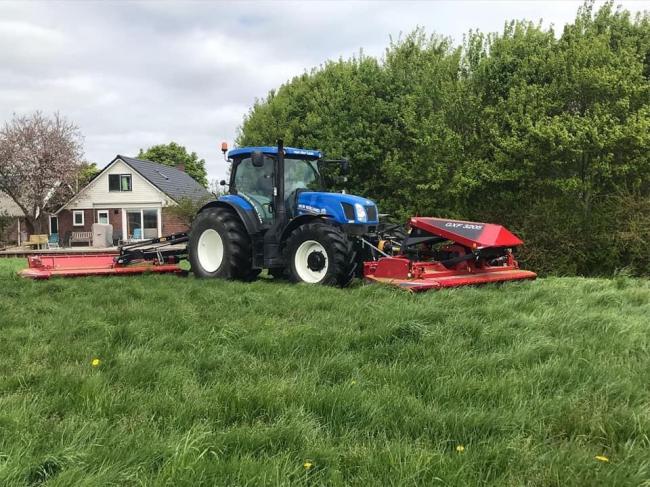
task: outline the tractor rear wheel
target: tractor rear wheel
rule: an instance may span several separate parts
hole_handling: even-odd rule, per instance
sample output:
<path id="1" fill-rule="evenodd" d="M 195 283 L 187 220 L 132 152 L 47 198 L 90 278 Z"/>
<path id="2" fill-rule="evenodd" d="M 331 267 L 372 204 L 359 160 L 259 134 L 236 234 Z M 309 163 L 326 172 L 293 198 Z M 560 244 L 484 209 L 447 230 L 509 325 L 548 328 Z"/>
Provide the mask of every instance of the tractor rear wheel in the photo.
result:
<path id="1" fill-rule="evenodd" d="M 322 222 L 314 222 L 302 225 L 293 231 L 287 240 L 285 247 L 285 260 L 288 264 L 289 274 L 292 281 L 326 285 L 347 286 L 353 278 L 356 267 L 356 252 L 352 243 L 349 239 L 338 227 Z"/>
<path id="2" fill-rule="evenodd" d="M 189 237 L 188 252 L 192 271 L 196 277 L 252 280 L 259 274 L 259 270 L 252 268 L 252 255 L 251 240 L 238 216 L 233 212 L 224 208 L 208 208 L 200 213 L 193 222 Z"/>

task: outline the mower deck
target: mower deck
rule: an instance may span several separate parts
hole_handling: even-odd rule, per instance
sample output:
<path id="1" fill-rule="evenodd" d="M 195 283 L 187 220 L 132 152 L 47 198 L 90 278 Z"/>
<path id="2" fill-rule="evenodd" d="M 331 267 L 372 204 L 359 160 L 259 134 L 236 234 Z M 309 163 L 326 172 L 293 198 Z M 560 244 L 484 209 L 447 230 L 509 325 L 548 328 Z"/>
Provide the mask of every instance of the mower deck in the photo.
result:
<path id="1" fill-rule="evenodd" d="M 530 279 L 536 279 L 536 273 L 521 270 L 510 249 L 523 243 L 520 239 L 500 225 L 422 217 L 410 218 L 409 225 L 411 230 L 409 236 L 401 242 L 398 253 L 392 256 L 388 255 L 373 261 L 364 262 L 364 278 L 370 281 L 392 285 L 415 292 L 451 287 Z M 434 259 L 434 247 L 442 244 L 441 251 L 446 257 L 442 260 Z"/>
<path id="2" fill-rule="evenodd" d="M 152 261 L 134 261 L 127 265 L 117 263 L 115 259 L 119 256 L 118 252 L 95 255 L 41 255 L 28 257 L 28 268 L 19 272 L 22 277 L 37 279 L 48 279 L 55 276 L 70 277 L 111 275 L 126 275 L 139 274 L 151 272 L 156 273 L 179 273 L 184 272 L 177 263 L 160 263 Z"/>
<path id="3" fill-rule="evenodd" d="M 443 270 L 430 268 L 422 272 L 417 272 L 417 268 L 430 267 L 430 263 L 416 263 L 412 265 L 410 261 L 396 257 L 388 257 L 375 262 L 366 263 L 364 272 L 365 278 L 370 281 L 396 286 L 413 292 L 417 292 L 445 288 L 518 280 L 535 279 L 536 273 L 519 269 L 513 266 L 487 268 L 476 270 L 470 267 L 460 270 Z"/>

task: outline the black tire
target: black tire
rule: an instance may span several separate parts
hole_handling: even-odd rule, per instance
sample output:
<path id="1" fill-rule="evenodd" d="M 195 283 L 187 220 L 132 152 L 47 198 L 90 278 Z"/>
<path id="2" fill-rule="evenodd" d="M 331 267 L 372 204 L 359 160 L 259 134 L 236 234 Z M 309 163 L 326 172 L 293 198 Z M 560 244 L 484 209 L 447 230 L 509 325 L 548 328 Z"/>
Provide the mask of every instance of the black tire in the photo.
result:
<path id="1" fill-rule="evenodd" d="M 287 275 L 286 268 L 281 267 L 277 267 L 275 268 L 269 268 L 268 270 L 268 274 L 274 278 L 275 280 L 279 280 L 286 279 Z"/>
<path id="2" fill-rule="evenodd" d="M 243 280 L 248 281 L 252 281 L 256 279 L 262 271 L 262 269 L 257 269 L 253 268 L 247 275 L 241 278 Z"/>
<path id="3" fill-rule="evenodd" d="M 223 208 L 207 208 L 200 213 L 193 222 L 189 235 L 188 252 L 192 271 L 197 278 L 220 278 L 229 279 L 252 280 L 259 274 L 260 270 L 252 268 L 252 248 L 250 238 L 243 224 L 239 218 L 233 211 Z M 217 269 L 206 269 L 201 262 L 199 250 L 199 243 L 202 235 L 209 230 L 215 230 L 219 235 L 223 248 L 223 256 Z"/>
<path id="4" fill-rule="evenodd" d="M 317 282 L 311 281 L 312 283 L 344 287 L 348 285 L 354 277 L 357 265 L 356 258 L 356 252 L 352 241 L 337 227 L 322 221 L 318 221 L 301 225 L 291 233 L 284 248 L 284 257 L 287 264 L 289 278 L 294 282 L 308 282 L 301 278 L 296 266 L 297 252 L 301 245 L 309 241 L 315 241 L 323 247 L 326 253 L 326 261 L 322 269 L 323 277 Z"/>

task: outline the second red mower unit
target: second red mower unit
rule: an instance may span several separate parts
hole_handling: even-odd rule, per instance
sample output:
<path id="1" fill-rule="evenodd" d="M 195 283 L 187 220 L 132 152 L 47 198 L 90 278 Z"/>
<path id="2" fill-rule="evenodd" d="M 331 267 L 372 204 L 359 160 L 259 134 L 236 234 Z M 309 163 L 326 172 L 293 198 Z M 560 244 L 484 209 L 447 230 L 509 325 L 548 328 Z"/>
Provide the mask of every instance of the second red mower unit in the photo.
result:
<path id="1" fill-rule="evenodd" d="M 73 277 L 119 275 L 130 275 L 148 273 L 168 273 L 181 274 L 185 272 L 179 265 L 180 260 L 186 257 L 186 247 L 177 245 L 186 243 L 188 239 L 186 233 L 179 233 L 168 236 L 121 246 L 118 252 L 87 254 L 69 254 L 53 253 L 28 256 L 28 268 L 24 269 L 19 272 L 22 277 L 40 280 L 52 277 Z"/>

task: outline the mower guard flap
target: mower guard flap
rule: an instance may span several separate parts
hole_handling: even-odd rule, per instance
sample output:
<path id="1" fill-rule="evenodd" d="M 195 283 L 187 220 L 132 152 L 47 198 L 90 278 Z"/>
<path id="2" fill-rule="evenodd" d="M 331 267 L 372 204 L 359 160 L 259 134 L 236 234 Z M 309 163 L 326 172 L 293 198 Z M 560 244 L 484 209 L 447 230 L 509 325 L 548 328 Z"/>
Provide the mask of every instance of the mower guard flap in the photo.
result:
<path id="1" fill-rule="evenodd" d="M 409 223 L 412 228 L 418 228 L 427 232 L 471 248 L 504 247 L 515 247 L 524 243 L 521 240 L 501 225 L 451 220 L 427 217 L 414 217 L 410 219 Z"/>

